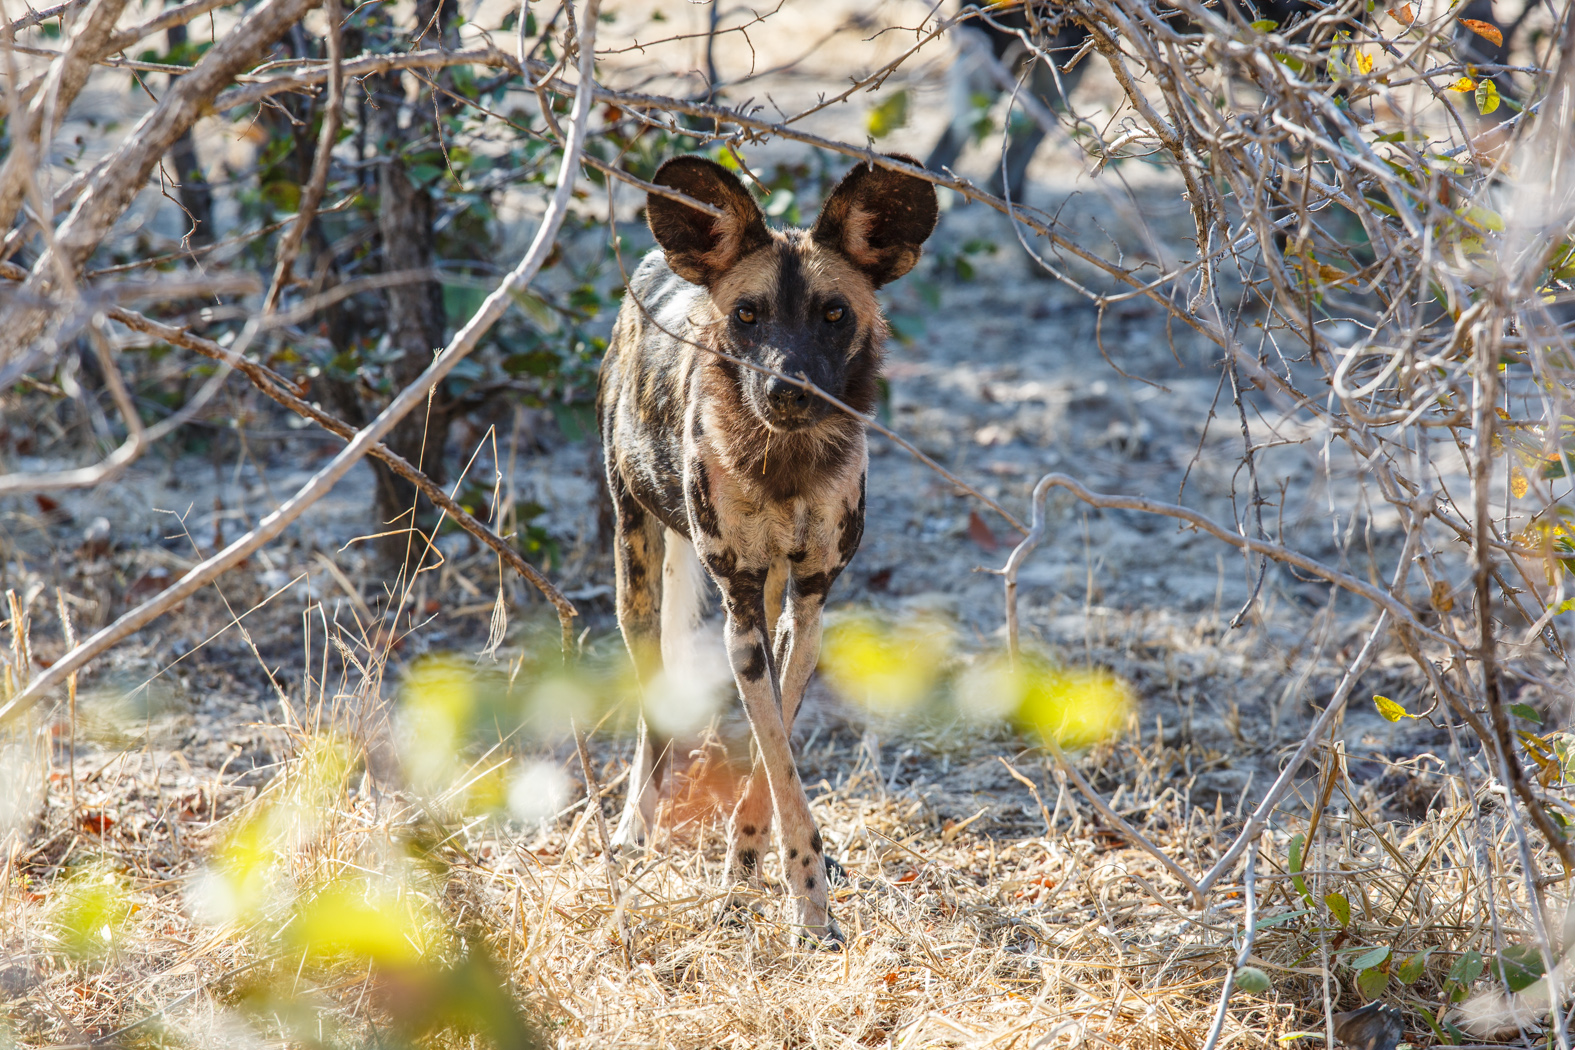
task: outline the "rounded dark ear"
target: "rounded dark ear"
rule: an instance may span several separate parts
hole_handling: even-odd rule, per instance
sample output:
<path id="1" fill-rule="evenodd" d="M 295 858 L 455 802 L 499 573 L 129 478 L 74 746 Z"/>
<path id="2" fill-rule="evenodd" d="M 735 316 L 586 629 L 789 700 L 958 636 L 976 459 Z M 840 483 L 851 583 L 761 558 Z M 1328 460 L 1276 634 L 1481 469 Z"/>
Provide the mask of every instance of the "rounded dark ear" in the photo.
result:
<path id="1" fill-rule="evenodd" d="M 707 287 L 745 256 L 771 242 L 761 210 L 736 176 L 720 165 L 701 156 L 681 156 L 666 161 L 655 174 L 655 183 L 722 210 L 726 215 L 720 219 L 680 202 L 652 193 L 647 196 L 647 219 L 654 237 L 665 253 L 671 270 L 683 279 Z"/>
<path id="2" fill-rule="evenodd" d="M 933 185 L 919 178 L 862 162 L 848 173 L 828 198 L 812 231 L 814 242 L 838 251 L 867 274 L 877 288 L 910 271 L 920 258 L 921 246 L 934 229 L 938 216 L 938 203 Z M 903 154 L 889 154 L 891 158 L 922 168 L 918 160 Z"/>

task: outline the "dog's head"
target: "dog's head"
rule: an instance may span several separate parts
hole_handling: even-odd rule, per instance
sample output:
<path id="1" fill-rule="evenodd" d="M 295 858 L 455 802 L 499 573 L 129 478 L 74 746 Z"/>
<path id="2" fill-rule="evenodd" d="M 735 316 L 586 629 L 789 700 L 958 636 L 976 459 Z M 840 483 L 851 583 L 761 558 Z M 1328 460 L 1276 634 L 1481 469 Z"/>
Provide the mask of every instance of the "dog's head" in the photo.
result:
<path id="1" fill-rule="evenodd" d="M 708 291 L 717 317 L 717 348 L 741 359 L 811 383 L 864 411 L 871 394 L 884 325 L 874 290 L 912 270 L 938 218 L 937 198 L 932 185 L 913 176 L 863 163 L 852 169 L 831 194 L 812 230 L 770 231 L 756 202 L 734 174 L 706 158 L 685 155 L 664 163 L 654 182 L 721 210 L 720 218 L 656 193 L 648 195 L 648 222 L 674 273 Z M 819 422 L 832 406 L 798 386 L 751 369 L 742 369 L 739 381 L 744 402 L 767 427 L 776 431 L 801 431 Z M 894 154 L 893 158 L 920 167 L 912 158 Z"/>

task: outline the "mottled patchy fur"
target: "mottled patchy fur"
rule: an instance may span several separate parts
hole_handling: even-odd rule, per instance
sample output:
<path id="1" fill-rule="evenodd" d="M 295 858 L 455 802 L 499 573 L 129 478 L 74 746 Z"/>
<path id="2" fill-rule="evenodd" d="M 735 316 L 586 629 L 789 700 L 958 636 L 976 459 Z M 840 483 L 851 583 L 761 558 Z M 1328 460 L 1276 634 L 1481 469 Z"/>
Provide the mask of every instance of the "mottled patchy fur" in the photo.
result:
<path id="1" fill-rule="evenodd" d="M 792 922 L 812 939 L 833 945 L 842 939 L 827 906 L 827 866 L 789 744 L 792 723 L 819 652 L 822 607 L 832 584 L 856 551 L 864 527 L 866 454 L 864 424 L 799 387 L 726 359 L 720 353 L 811 382 L 861 413 L 873 410 L 886 330 L 874 289 L 912 269 L 937 217 L 934 189 L 921 180 L 871 166 L 858 166 L 836 187 L 813 230 L 770 231 L 753 199 L 732 174 L 704 158 L 680 157 L 662 166 L 655 181 L 722 210 L 721 220 L 659 195 L 648 197 L 648 219 L 659 244 L 634 274 L 603 365 L 597 405 L 616 519 L 616 574 L 618 619 L 641 680 L 648 683 L 662 666 L 661 623 L 683 619 L 662 585 L 665 545 L 689 542 L 723 597 L 728 658 L 754 732 L 757 758 L 729 824 L 729 875 L 754 880 L 776 812 Z M 615 836 L 619 846 L 639 842 L 653 817 L 667 742 L 654 738 L 642 718 L 629 798 Z"/>

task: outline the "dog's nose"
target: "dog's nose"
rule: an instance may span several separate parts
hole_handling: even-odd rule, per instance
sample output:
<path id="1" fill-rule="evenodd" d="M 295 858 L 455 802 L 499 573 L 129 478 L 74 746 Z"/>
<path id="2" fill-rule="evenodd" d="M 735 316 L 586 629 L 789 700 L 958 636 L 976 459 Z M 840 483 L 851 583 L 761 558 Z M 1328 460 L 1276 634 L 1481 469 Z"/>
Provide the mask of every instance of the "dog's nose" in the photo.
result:
<path id="1" fill-rule="evenodd" d="M 769 377 L 766 386 L 767 399 L 773 413 L 783 415 L 796 415 L 804 413 L 809 408 L 809 396 L 805 389 L 776 377 Z"/>

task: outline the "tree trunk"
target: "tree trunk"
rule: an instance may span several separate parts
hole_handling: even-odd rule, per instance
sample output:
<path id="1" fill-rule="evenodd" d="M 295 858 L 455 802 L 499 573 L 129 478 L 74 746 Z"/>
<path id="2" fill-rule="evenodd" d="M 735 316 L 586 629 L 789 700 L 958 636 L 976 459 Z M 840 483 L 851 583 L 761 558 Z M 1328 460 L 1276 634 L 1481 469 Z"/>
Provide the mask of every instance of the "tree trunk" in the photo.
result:
<path id="1" fill-rule="evenodd" d="M 178 192 L 181 204 L 191 224 L 187 239 L 191 245 L 205 245 L 213 243 L 212 195 L 197 152 L 192 128 L 188 128 L 176 141 L 170 153 L 178 182 Z M 187 28 L 183 23 L 170 27 L 166 32 L 167 45 L 172 52 L 188 40 Z"/>
<path id="2" fill-rule="evenodd" d="M 378 219 L 384 272 L 432 269 L 434 258 L 434 207 L 431 195 L 411 182 L 399 150 L 406 144 L 426 139 L 436 133 L 429 105 L 413 105 L 409 127 L 399 128 L 399 117 L 405 97 L 400 72 L 371 79 L 377 108 L 372 115 L 374 136 L 385 158 L 378 168 Z M 426 369 L 445 342 L 446 319 L 440 282 L 421 280 L 387 289 L 386 325 L 393 360 L 389 367 L 394 389 L 409 385 Z M 421 557 L 436 516 L 435 509 L 405 480 L 374 460 L 377 483 L 376 507 L 381 529 L 394 532 L 380 541 L 380 553 L 391 566 Z M 387 446 L 441 482 L 445 477 L 443 457 L 454 406 L 440 388 L 429 402 L 429 410 L 412 413 L 394 427 L 386 439 Z M 416 32 L 432 45 L 447 38 L 453 4 L 438 0 L 419 0 L 416 6 Z M 414 526 L 422 535 L 398 531 Z"/>

